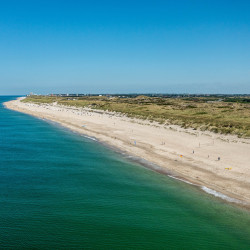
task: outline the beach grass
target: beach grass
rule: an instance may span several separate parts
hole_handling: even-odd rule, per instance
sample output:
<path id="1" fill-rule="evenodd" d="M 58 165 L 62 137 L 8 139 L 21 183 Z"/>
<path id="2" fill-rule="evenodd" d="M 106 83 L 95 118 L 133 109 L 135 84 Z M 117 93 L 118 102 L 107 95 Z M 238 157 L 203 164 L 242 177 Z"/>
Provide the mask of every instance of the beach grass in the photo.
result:
<path id="1" fill-rule="evenodd" d="M 123 113 L 130 117 L 145 119 L 158 122 L 162 124 L 170 124 L 179 125 L 185 128 L 189 128 L 212 131 L 212 132 L 224 134 L 233 134 L 242 137 L 250 137 L 250 97 L 227 97 L 223 98 L 211 97 L 184 97 L 174 98 L 154 97 L 142 96 L 122 98 L 120 97 L 98 96 L 67 97 L 53 96 L 29 96 L 22 102 L 45 103 L 51 104 L 55 102 L 62 105 L 80 107 L 86 107 L 94 109 L 113 111 Z"/>

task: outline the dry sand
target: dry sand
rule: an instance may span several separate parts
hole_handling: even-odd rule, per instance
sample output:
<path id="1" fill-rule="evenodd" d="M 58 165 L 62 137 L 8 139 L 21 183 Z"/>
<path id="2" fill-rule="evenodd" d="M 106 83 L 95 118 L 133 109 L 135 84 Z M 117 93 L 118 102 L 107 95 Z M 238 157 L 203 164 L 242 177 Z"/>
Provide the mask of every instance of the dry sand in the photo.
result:
<path id="1" fill-rule="evenodd" d="M 20 102 L 20 99 L 4 103 L 7 108 L 26 113 L 38 117 L 51 120 L 59 123 L 64 126 L 73 130 L 89 136 L 94 137 L 103 142 L 120 149 L 131 155 L 139 157 L 160 166 L 163 171 L 166 170 L 174 177 L 190 182 L 197 185 L 205 191 L 214 195 L 236 203 L 238 202 L 247 207 L 250 207 L 250 140 L 237 138 L 236 136 L 227 136 L 181 128 L 177 126 L 169 125 L 161 125 L 147 121 L 129 118 L 121 114 L 117 113 L 90 109 L 86 108 L 64 107 L 54 103 L 50 105 L 46 104 L 40 105 Z"/>

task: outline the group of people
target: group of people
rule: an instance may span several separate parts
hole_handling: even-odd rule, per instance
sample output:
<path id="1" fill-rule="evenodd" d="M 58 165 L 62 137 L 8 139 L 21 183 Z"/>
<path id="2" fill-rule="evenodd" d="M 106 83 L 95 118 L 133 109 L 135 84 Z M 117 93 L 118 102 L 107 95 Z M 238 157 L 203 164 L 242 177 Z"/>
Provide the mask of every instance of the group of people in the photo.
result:
<path id="1" fill-rule="evenodd" d="M 220 161 L 220 159 L 222 158 L 218 157 L 218 161 Z M 194 154 L 194 149 L 192 153 Z M 209 154 L 208 157 L 209 159 Z"/>

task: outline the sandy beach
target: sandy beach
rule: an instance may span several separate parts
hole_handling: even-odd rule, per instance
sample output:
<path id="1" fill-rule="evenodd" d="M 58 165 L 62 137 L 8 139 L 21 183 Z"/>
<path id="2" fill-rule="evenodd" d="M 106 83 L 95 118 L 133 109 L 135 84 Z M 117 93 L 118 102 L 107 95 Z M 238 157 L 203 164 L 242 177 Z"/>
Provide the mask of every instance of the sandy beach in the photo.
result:
<path id="1" fill-rule="evenodd" d="M 85 108 L 67 107 L 56 104 L 58 103 L 40 105 L 31 103 L 21 103 L 20 99 L 4 103 L 7 108 L 32 115 L 43 119 L 47 119 L 58 123 L 74 131 L 96 138 L 100 141 L 117 148 L 131 155 L 142 158 L 159 166 L 164 171 L 165 170 L 172 176 L 199 186 L 202 190 L 232 202 L 238 203 L 246 207 L 250 207 L 250 140 L 208 132 L 203 132 L 191 129 L 185 129 L 172 125 L 163 125 L 156 123 L 152 123 L 148 121 L 129 118 L 124 115 L 117 113 Z"/>

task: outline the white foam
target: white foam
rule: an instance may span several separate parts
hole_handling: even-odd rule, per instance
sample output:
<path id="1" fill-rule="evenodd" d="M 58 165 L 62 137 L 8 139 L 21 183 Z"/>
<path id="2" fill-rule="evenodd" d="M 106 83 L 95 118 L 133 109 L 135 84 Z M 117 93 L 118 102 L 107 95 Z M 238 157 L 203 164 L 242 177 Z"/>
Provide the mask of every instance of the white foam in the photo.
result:
<path id="1" fill-rule="evenodd" d="M 216 197 L 218 197 L 227 201 L 235 203 L 242 203 L 241 201 L 230 197 L 214 190 L 209 188 L 205 186 L 201 186 L 201 189 L 207 193 L 212 195 Z"/>
<path id="2" fill-rule="evenodd" d="M 200 188 L 207 193 L 219 198 L 220 198 L 229 202 L 236 203 L 238 203 L 245 204 L 245 203 L 237 199 L 233 198 L 230 197 L 214 190 L 209 188 L 205 186 L 200 186 Z M 172 178 L 186 183 L 194 186 L 198 186 L 200 185 L 195 184 L 180 178 L 170 175 L 167 175 Z"/>
<path id="3" fill-rule="evenodd" d="M 170 177 L 177 180 L 184 182 L 188 184 L 197 186 L 197 185 L 183 179 L 170 175 L 167 175 Z"/>
<path id="4" fill-rule="evenodd" d="M 90 139 L 94 141 L 97 141 L 95 138 L 91 137 L 85 135 L 84 137 Z"/>

